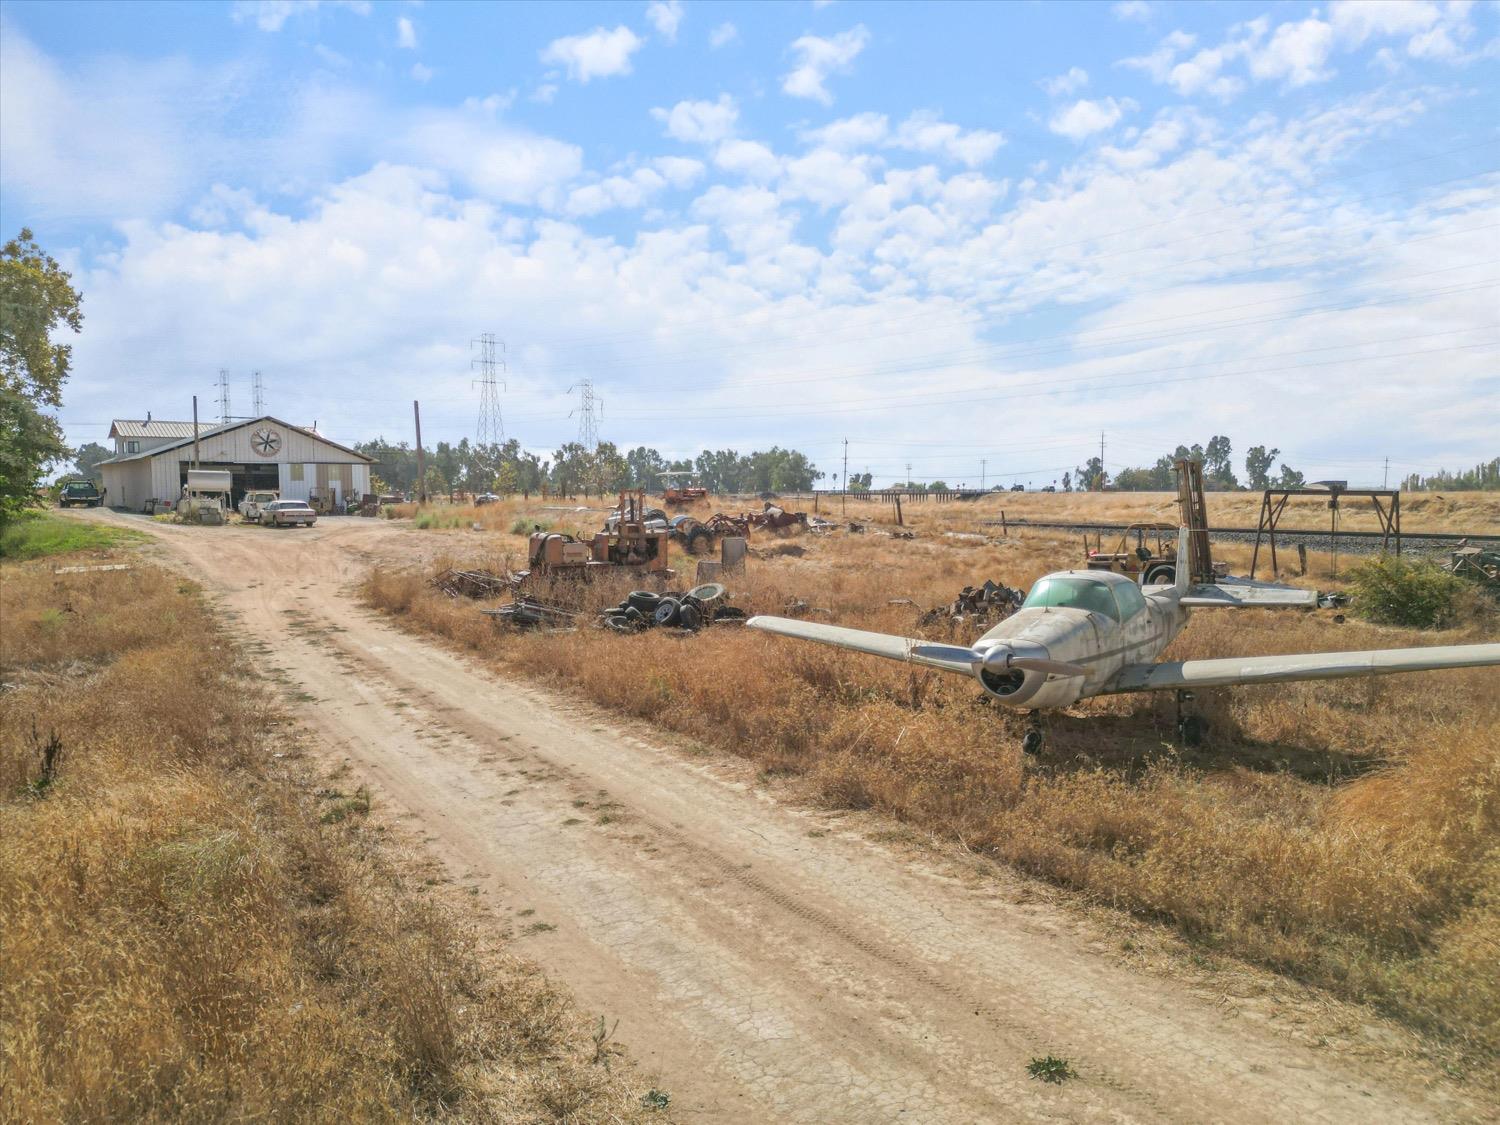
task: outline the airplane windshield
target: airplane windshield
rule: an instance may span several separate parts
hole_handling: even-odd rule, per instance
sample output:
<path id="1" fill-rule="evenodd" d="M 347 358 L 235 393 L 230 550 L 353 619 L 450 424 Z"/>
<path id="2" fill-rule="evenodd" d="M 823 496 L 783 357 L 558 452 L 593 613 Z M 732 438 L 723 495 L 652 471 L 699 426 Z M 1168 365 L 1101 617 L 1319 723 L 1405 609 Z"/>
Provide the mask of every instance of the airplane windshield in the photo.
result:
<path id="1" fill-rule="evenodd" d="M 1119 620 L 1119 614 L 1114 597 L 1107 584 L 1086 579 L 1064 578 L 1047 578 L 1040 581 L 1033 587 L 1023 603 L 1023 608 L 1077 608 L 1104 615 L 1114 620 Z"/>

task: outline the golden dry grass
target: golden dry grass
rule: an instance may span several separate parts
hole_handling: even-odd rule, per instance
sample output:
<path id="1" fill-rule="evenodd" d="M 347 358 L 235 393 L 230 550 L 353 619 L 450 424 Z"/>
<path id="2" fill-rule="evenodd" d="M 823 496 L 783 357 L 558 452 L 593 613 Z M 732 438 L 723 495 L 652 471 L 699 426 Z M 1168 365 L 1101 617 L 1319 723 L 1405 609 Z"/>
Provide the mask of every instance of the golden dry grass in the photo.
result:
<path id="1" fill-rule="evenodd" d="M 1494 669 L 1203 692 L 1199 700 L 1213 733 L 1211 749 L 1183 752 L 1171 746 L 1171 698 L 1123 697 L 1089 702 L 1049 720 L 1049 754 L 1029 765 L 1017 748 L 1024 717 L 980 702 L 975 684 L 956 678 L 718 626 L 687 639 L 659 632 L 625 637 L 586 627 L 572 634 L 498 634 L 474 604 L 435 595 L 419 570 L 386 567 L 371 573 L 365 596 L 413 629 L 446 638 L 508 672 L 570 690 L 632 718 L 683 733 L 757 762 L 767 774 L 795 777 L 829 805 L 879 810 L 1116 906 L 1171 923 L 1203 945 L 1261 962 L 1397 1013 L 1412 1026 L 1441 1035 L 1476 1067 L 1491 1069 L 1500 1047 L 1500 694 Z M 994 534 L 981 507 L 925 505 L 913 515 L 919 539 L 901 542 L 879 532 L 800 537 L 804 556 L 776 555 L 786 544 L 762 537 L 751 544 L 766 551 L 733 586 L 739 603 L 754 612 L 778 612 L 791 597 L 802 598 L 837 622 L 911 635 L 920 609 L 949 602 L 960 586 L 990 578 L 1023 588 L 1048 571 L 1075 564 L 1082 546 L 1064 533 L 1030 532 L 1004 541 L 949 536 Z M 1493 641 L 1498 623 L 1475 604 L 1465 626 L 1435 635 L 1279 611 L 1200 611 L 1168 658 Z M 413 532 L 412 555 L 459 551 L 454 561 L 517 565 L 523 548 L 520 535 Z M 477 510 L 488 526 L 508 528 L 515 515 L 558 517 L 533 502 Z M 628 582 L 573 590 L 575 604 L 596 608 L 618 599 Z M 876 505 L 850 506 L 850 517 L 893 516 Z M 1329 559 L 1313 555 L 1309 583 L 1327 574 Z M 1248 563 L 1248 547 L 1221 551 L 1236 568 Z"/>
<path id="2" fill-rule="evenodd" d="M 646 1115 L 622 1073 L 592 1065 L 587 1031 L 567 1001 L 526 964 L 482 948 L 471 926 L 395 857 L 363 815 L 368 800 L 318 789 L 308 762 L 299 761 L 297 738 L 241 673 L 239 659 L 194 591 L 157 569 L 56 576 L 43 566 L 6 566 L 0 577 L 0 861 L 0 1120 L 321 1120 L 632 1121 Z M 54 783 L 39 793 L 39 744 L 55 732 L 64 749 Z"/>

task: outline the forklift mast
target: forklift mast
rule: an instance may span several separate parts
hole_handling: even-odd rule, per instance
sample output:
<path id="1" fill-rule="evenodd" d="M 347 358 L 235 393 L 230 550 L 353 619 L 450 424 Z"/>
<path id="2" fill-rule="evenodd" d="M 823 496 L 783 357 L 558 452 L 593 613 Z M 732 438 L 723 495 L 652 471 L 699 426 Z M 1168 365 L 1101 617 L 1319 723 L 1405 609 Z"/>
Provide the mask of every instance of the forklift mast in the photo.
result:
<path id="1" fill-rule="evenodd" d="M 1179 495 L 1180 523 L 1189 530 L 1190 581 L 1195 584 L 1214 582 L 1206 504 L 1201 462 L 1190 459 L 1180 459 L 1175 462 Z"/>

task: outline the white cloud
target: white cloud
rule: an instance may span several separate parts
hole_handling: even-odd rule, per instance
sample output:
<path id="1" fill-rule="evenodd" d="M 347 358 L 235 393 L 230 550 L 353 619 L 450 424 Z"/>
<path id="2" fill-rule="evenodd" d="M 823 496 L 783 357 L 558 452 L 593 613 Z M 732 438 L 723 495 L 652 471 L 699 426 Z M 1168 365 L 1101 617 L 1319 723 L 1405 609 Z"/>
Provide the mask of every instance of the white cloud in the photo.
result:
<path id="1" fill-rule="evenodd" d="M 253 21 L 261 31 L 278 32 L 291 17 L 316 12 L 321 7 L 328 9 L 341 8 L 362 16 L 368 16 L 372 10 L 370 0 L 236 0 L 231 9 L 231 18 L 237 23 Z"/>
<path id="2" fill-rule="evenodd" d="M 842 151 L 873 146 L 885 140 L 889 132 L 889 120 L 884 114 L 866 112 L 838 120 L 820 128 L 802 131 L 799 135 L 804 142 Z"/>
<path id="3" fill-rule="evenodd" d="M 1123 21 L 1145 22 L 1150 19 L 1153 13 L 1152 5 L 1146 0 L 1118 0 L 1112 5 L 1111 10 L 1116 19 Z"/>
<path id="4" fill-rule="evenodd" d="M 908 117 L 888 140 L 889 146 L 917 151 L 942 154 L 971 168 L 989 161 L 1006 141 L 1001 133 L 985 130 L 962 131 L 956 124 L 943 121 L 931 114 L 918 112 Z"/>
<path id="5" fill-rule="evenodd" d="M 541 62 L 565 66 L 569 77 L 575 81 L 586 83 L 593 79 L 629 74 L 632 68 L 630 56 L 644 44 L 644 40 L 623 25 L 610 30 L 599 27 L 586 34 L 562 37 L 551 42 L 540 54 Z"/>
<path id="6" fill-rule="evenodd" d="M 410 72 L 411 77 L 416 81 L 422 83 L 426 83 L 433 77 L 435 72 L 431 68 L 419 62 L 412 65 Z"/>
<path id="7" fill-rule="evenodd" d="M 862 24 L 828 38 L 805 34 L 793 42 L 790 49 L 796 58 L 794 68 L 783 77 L 782 90 L 791 96 L 815 99 L 827 106 L 834 100 L 824 84 L 832 74 L 847 73 L 856 57 L 862 52 L 869 40 L 869 32 Z"/>
<path id="8" fill-rule="evenodd" d="M 452 174 L 477 195 L 496 202 L 547 207 L 556 203 L 564 186 L 579 175 L 583 167 L 583 151 L 576 146 L 501 123 L 493 110 L 476 105 L 459 111 L 433 109 L 420 112 L 390 146 L 394 154 L 415 164 Z"/>
<path id="9" fill-rule="evenodd" d="M 676 41 L 679 26 L 684 16 L 684 9 L 681 0 L 651 0 L 646 9 L 646 17 L 660 36 L 670 42 Z"/>
<path id="10" fill-rule="evenodd" d="M 1250 55 L 1250 71 L 1254 77 L 1262 79 L 1283 79 L 1290 88 L 1330 79 L 1332 71 L 1325 67 L 1334 42 L 1333 27 L 1316 17 L 1279 25 L 1266 45 Z"/>
<path id="11" fill-rule="evenodd" d="M 1082 99 L 1054 114 L 1049 123 L 1049 127 L 1053 132 L 1077 141 L 1093 134 L 1110 128 L 1117 124 L 1125 114 L 1138 107 L 1130 98 L 1118 99 L 1107 97 L 1095 100 Z"/>
<path id="12" fill-rule="evenodd" d="M 739 38 L 739 31 L 734 23 L 726 21 L 713 29 L 709 36 L 709 46 L 714 49 L 719 49 L 733 42 Z"/>
<path id="13" fill-rule="evenodd" d="M 1041 87 L 1050 97 L 1062 97 L 1076 93 L 1089 84 L 1089 74 L 1081 68 L 1073 66 L 1064 74 L 1042 80 Z"/>
<path id="14" fill-rule="evenodd" d="M 723 93 L 715 102 L 701 101 L 681 101 L 670 109 L 652 108 L 652 116 L 663 123 L 667 135 L 684 142 L 710 144 L 732 135 L 738 118 L 737 104 L 731 96 Z"/>
<path id="15" fill-rule="evenodd" d="M 705 165 L 699 160 L 675 156 L 657 157 L 651 165 L 663 176 L 670 185 L 676 188 L 685 188 L 698 180 L 705 172 Z"/>
<path id="16" fill-rule="evenodd" d="M 551 104 L 554 100 L 559 88 L 555 83 L 545 83 L 540 85 L 528 96 L 528 100 L 540 104 Z"/>
<path id="17" fill-rule="evenodd" d="M 597 183 L 576 188 L 570 193 L 565 209 L 569 214 L 581 216 L 595 215 L 607 210 L 623 208 L 632 209 L 644 206 L 652 196 L 666 186 L 667 180 L 662 174 L 652 169 L 642 168 L 627 176 L 611 176 Z"/>
<path id="18" fill-rule="evenodd" d="M 1341 39 L 1354 46 L 1360 45 L 1370 38 L 1411 35 L 1431 29 L 1442 17 L 1442 7 L 1427 0 L 1336 0 L 1328 8 L 1328 20 Z"/>
<path id="19" fill-rule="evenodd" d="M 765 145 L 759 142 L 743 140 L 726 140 L 716 148 L 713 159 L 715 166 L 725 171 L 759 182 L 768 182 L 779 175 L 782 167 L 781 160 Z"/>
<path id="20" fill-rule="evenodd" d="M 416 50 L 418 45 L 415 28 L 411 20 L 404 16 L 397 18 L 398 48 Z"/>

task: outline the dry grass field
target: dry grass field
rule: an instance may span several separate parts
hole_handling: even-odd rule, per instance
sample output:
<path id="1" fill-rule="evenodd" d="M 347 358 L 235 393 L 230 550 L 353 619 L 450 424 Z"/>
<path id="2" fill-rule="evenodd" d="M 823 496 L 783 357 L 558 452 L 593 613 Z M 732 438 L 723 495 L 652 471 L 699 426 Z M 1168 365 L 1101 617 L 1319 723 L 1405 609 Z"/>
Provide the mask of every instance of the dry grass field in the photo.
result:
<path id="1" fill-rule="evenodd" d="M 982 703 L 976 685 L 957 678 L 718 626 L 690 638 L 658 631 L 626 637 L 587 627 L 557 634 L 499 632 L 472 602 L 437 595 L 425 579 L 439 564 L 522 566 L 525 539 L 511 528 L 545 522 L 562 531 L 594 529 L 601 515 L 515 501 L 476 509 L 433 508 L 412 532 L 409 551 L 372 571 L 364 596 L 415 630 L 445 638 L 510 674 L 538 680 L 757 762 L 765 780 L 831 806 L 877 810 L 1107 903 L 1172 925 L 1204 948 L 1249 959 L 1375 1005 L 1436 1036 L 1455 1070 L 1494 1073 L 1500 1039 L 1500 694 L 1494 669 L 1203 692 L 1199 704 L 1211 727 L 1211 746 L 1186 752 L 1171 745 L 1171 700 L 1144 696 L 1087 702 L 1050 720 L 1046 756 L 1029 763 L 1018 750 L 1022 715 Z M 1009 496 L 974 504 L 918 505 L 907 510 L 916 541 L 894 540 L 875 522 L 866 533 L 752 539 L 757 556 L 731 587 L 739 606 L 773 614 L 798 597 L 839 623 L 913 635 L 919 610 L 949 602 L 961 586 L 988 579 L 1026 588 L 1042 573 L 1075 564 L 1082 546 L 1070 535 L 1032 531 L 1001 540 L 986 522 L 1017 503 Z M 1494 609 L 1475 597 L 1458 627 L 1437 634 L 1333 621 L 1330 613 L 1201 611 L 1167 656 L 1178 658 L 1473 642 L 1500 637 Z M 1137 509 L 1150 498 L 1110 493 L 1100 497 L 1024 497 L 1030 516 L 1073 519 L 1171 518 L 1171 510 Z M 1418 496 L 1408 503 L 1407 530 L 1474 528 L 1500 515 L 1496 498 L 1469 494 L 1435 511 Z M 619 599 L 626 584 L 553 591 L 590 610 Z M 850 504 L 849 518 L 891 521 L 888 507 Z M 1239 520 L 1229 500 L 1214 495 L 1209 510 L 1217 523 Z M 1306 582 L 1319 585 L 1330 560 L 1314 554 Z M 1232 568 L 1248 563 L 1248 547 L 1223 551 Z"/>
<path id="2" fill-rule="evenodd" d="M 472 926 L 369 818 L 369 794 L 318 774 L 268 691 L 245 677 L 245 663 L 192 587 L 154 567 L 58 576 L 42 561 L 0 569 L 0 865 L 0 1121 L 311 1120 L 634 1121 L 646 1115 L 622 1070 L 599 1066 L 584 1022 L 533 967 L 480 944 Z"/>

